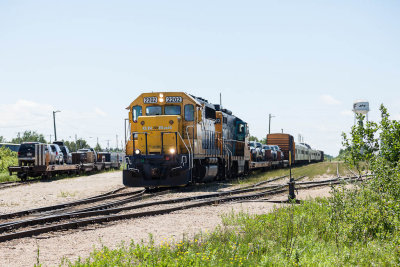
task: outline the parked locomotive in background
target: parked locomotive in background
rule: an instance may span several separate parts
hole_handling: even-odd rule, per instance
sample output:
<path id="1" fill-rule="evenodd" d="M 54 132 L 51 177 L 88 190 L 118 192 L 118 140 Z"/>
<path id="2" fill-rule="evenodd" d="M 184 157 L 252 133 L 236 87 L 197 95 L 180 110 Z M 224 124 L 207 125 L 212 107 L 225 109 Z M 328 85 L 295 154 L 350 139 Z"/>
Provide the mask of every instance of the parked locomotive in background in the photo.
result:
<path id="1" fill-rule="evenodd" d="M 267 145 L 272 152 L 268 154 L 251 153 L 249 142 L 249 131 L 247 123 L 219 105 L 209 103 L 207 100 L 181 92 L 153 92 L 142 94 L 129 105 L 129 137 L 126 144 L 126 163 L 123 173 L 123 182 L 125 186 L 145 187 L 181 186 L 196 182 L 205 182 L 213 180 L 221 180 L 248 173 L 249 169 L 276 167 L 283 167 L 288 165 L 288 150 L 292 150 L 293 164 L 297 161 L 294 141 L 286 149 L 277 142 L 270 141 Z M 262 144 L 257 144 L 253 148 L 262 148 Z M 293 140 L 288 134 L 286 140 Z M 271 161 L 271 155 L 274 155 Z"/>

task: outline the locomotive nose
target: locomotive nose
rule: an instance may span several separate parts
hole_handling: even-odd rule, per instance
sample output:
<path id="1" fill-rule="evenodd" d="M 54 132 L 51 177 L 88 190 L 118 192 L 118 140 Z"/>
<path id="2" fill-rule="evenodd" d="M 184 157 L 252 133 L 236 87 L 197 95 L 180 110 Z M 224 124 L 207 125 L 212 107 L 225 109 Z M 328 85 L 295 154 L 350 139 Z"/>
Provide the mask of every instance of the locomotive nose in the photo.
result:
<path id="1" fill-rule="evenodd" d="M 138 130 L 139 134 L 135 147 L 144 153 L 148 152 L 148 154 L 174 154 L 180 152 L 180 143 L 179 136 L 182 131 L 182 121 L 180 115 L 160 115 L 156 116 L 145 116 L 139 117 L 138 122 L 140 126 Z"/>

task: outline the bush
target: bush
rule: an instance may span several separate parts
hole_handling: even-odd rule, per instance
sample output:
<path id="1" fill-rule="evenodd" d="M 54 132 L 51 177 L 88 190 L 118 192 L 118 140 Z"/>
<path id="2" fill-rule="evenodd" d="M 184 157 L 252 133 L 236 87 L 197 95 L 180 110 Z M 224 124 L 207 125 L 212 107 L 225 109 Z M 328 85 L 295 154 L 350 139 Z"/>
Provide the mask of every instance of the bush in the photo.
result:
<path id="1" fill-rule="evenodd" d="M 337 237 L 337 228 L 332 222 L 332 209 L 331 202 L 325 199 L 305 202 L 301 205 L 292 205 L 288 207 L 277 209 L 272 213 L 261 215 L 251 215 L 243 213 L 235 214 L 230 214 L 223 219 L 223 224 L 210 234 L 200 234 L 190 239 L 186 238 L 179 242 L 164 242 L 157 246 L 151 239 L 149 243 L 122 245 L 116 249 L 110 249 L 104 246 L 98 250 L 94 250 L 88 259 L 80 259 L 72 263 L 65 259 L 62 265 L 79 266 L 232 266 L 296 266 L 300 265 L 311 266 L 319 265 L 324 266 L 359 265 L 395 265 L 399 263 L 398 234 L 378 239 L 371 239 L 367 242 L 356 237 L 344 238 L 346 231 L 340 230 L 341 235 Z M 352 222 L 339 222 L 341 229 L 351 229 Z"/>
<path id="2" fill-rule="evenodd" d="M 0 147 L 0 172 L 4 172 L 9 170 L 7 168 L 10 166 L 17 165 L 18 163 L 17 153 L 12 151 L 9 149 L 4 147 Z"/>

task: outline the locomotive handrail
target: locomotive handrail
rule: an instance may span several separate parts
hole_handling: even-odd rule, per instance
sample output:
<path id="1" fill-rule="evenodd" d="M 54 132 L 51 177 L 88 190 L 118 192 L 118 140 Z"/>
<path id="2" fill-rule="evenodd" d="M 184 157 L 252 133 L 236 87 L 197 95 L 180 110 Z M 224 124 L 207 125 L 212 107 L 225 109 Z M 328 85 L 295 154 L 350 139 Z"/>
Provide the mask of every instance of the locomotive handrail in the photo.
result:
<path id="1" fill-rule="evenodd" d="M 189 155 L 189 167 L 191 170 L 193 166 L 193 162 L 190 161 L 193 160 L 193 156 L 192 158 L 191 155 L 192 151 L 188 149 L 188 148 L 183 139 L 180 133 L 178 132 L 177 132 L 182 141 L 182 142 L 185 146 L 188 151 L 190 152 Z"/>
<path id="2" fill-rule="evenodd" d="M 230 149 L 225 145 L 225 149 L 229 152 L 231 157 L 232 157 L 233 154 L 231 150 L 230 152 Z M 228 154 L 228 170 L 230 170 L 230 158 Z M 225 142 L 223 143 L 225 144 Z"/>
<path id="3" fill-rule="evenodd" d="M 166 134 L 172 134 L 174 133 L 176 137 L 176 152 L 178 152 L 178 144 L 177 137 L 179 134 L 179 136 L 182 141 L 182 142 L 189 153 L 189 168 L 192 168 L 191 159 L 192 159 L 191 154 L 191 150 L 189 150 L 189 149 L 181 135 L 178 131 L 174 131 L 176 132 L 162 132 L 161 135 L 162 142 L 161 147 L 161 154 L 163 154 L 163 135 Z"/>
<path id="4" fill-rule="evenodd" d="M 135 151 L 135 144 L 133 135 L 136 134 L 145 134 L 145 141 L 146 151 L 146 155 L 148 155 L 148 150 L 147 137 L 148 133 L 146 132 L 132 132 L 133 143 L 134 149 Z"/>
<path id="5" fill-rule="evenodd" d="M 191 165 L 190 168 L 194 167 L 193 166 L 193 156 L 194 152 L 191 144 L 190 137 L 188 132 L 188 128 L 191 127 L 193 128 L 193 132 L 194 130 L 194 125 L 189 125 L 186 127 L 186 131 L 188 139 L 189 147 L 190 147 L 189 160 Z M 194 136 L 194 131 L 193 133 L 193 138 Z"/>
<path id="6" fill-rule="evenodd" d="M 161 154 L 165 154 L 163 153 L 164 151 L 164 147 L 163 138 L 164 134 L 172 134 L 174 133 L 175 135 L 175 142 L 176 140 L 175 144 L 176 142 L 175 146 L 176 145 L 175 149 L 176 147 L 176 152 L 178 152 L 177 133 L 179 133 L 175 131 L 175 132 L 161 132 Z"/>

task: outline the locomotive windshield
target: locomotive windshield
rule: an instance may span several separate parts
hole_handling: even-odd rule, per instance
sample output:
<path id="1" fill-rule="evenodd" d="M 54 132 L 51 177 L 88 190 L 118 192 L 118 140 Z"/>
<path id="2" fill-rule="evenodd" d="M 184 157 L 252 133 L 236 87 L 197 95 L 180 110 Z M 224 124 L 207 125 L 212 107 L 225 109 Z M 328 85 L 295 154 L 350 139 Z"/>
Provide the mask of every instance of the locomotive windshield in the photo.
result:
<path id="1" fill-rule="evenodd" d="M 160 106 L 148 106 L 150 107 L 146 107 L 146 115 L 148 116 L 161 115 L 162 113 L 162 107 Z"/>
<path id="2" fill-rule="evenodd" d="M 180 115 L 181 113 L 181 107 L 179 106 L 175 106 L 175 105 L 173 106 L 165 106 L 164 111 L 165 115 Z"/>

